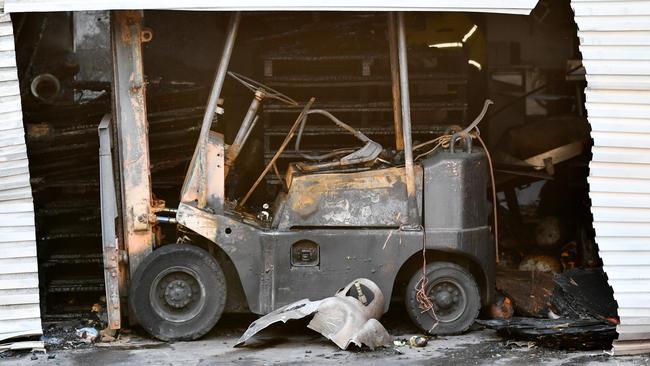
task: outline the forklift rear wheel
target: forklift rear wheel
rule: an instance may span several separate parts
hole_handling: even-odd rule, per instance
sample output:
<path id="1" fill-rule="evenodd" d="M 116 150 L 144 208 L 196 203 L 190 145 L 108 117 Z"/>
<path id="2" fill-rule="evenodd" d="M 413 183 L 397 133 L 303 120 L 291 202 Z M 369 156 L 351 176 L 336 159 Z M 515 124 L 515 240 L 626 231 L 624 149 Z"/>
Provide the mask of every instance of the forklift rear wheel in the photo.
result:
<path id="1" fill-rule="evenodd" d="M 464 268 L 456 264 L 447 262 L 433 262 L 426 265 L 425 272 L 427 281 L 425 291 L 433 306 L 433 311 L 423 311 L 417 298 L 417 294 L 423 275 L 422 268 L 416 271 L 409 282 L 405 299 L 407 311 L 412 320 L 419 328 L 433 335 L 441 335 L 456 334 L 464 332 L 472 325 L 480 310 L 480 296 L 478 287 L 472 275 Z"/>
<path id="2" fill-rule="evenodd" d="M 225 304 L 227 290 L 224 274 L 217 261 L 208 253 L 202 249 L 186 244 L 173 244 L 164 246 L 154 251 L 139 265 L 132 279 L 129 297 L 130 306 L 141 326 L 154 337 L 165 341 L 198 339 L 212 329 L 222 314 Z"/>

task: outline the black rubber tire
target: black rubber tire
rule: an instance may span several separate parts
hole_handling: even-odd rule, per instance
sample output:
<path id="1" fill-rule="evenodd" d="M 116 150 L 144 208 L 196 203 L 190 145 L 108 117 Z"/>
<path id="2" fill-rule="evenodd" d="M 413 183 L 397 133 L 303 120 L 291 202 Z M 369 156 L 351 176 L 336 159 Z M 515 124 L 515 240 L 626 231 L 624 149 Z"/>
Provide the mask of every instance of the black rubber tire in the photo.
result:
<path id="1" fill-rule="evenodd" d="M 157 338 L 165 341 L 194 340 L 201 337 L 211 330 L 221 317 L 225 306 L 227 291 L 225 277 L 221 268 L 218 263 L 209 253 L 202 249 L 188 244 L 170 244 L 155 250 L 140 264 L 131 280 L 129 299 L 129 304 L 139 323 L 148 333 Z M 155 311 L 150 298 L 150 289 L 159 274 L 172 267 L 180 267 L 187 268 L 198 275 L 196 281 L 202 285 L 205 290 L 205 303 L 191 319 L 176 322 L 167 320 Z"/>
<path id="2" fill-rule="evenodd" d="M 405 296 L 405 305 L 408 313 L 413 322 L 421 329 L 426 332 L 433 335 L 444 335 L 457 334 L 467 331 L 477 317 L 480 309 L 481 300 L 478 287 L 472 275 L 464 268 L 454 263 L 446 262 L 434 262 L 427 264 L 425 273 L 426 273 L 428 284 L 433 285 L 436 281 L 441 280 L 450 279 L 461 286 L 466 298 L 466 303 L 459 317 L 451 321 L 440 321 L 436 327 L 432 329 L 435 322 L 430 313 L 423 313 L 416 298 L 417 287 L 422 277 L 422 268 L 416 270 L 408 284 Z"/>

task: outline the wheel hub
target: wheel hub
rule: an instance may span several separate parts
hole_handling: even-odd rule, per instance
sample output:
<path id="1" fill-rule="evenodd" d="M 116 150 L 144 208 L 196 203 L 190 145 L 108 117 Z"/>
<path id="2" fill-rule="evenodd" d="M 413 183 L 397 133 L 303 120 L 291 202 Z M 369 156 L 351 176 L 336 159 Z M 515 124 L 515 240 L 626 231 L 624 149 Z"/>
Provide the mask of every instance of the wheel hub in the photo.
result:
<path id="1" fill-rule="evenodd" d="M 164 297 L 167 304 L 175 308 L 181 308 L 185 306 L 190 302 L 192 295 L 192 290 L 190 285 L 186 282 L 182 280 L 174 280 L 169 283 L 165 288 Z"/>
<path id="2" fill-rule="evenodd" d="M 435 301 L 437 305 L 443 308 L 447 308 L 451 306 L 453 303 L 453 297 L 448 291 L 444 290 L 439 292 L 438 292 L 435 297 Z"/>
<path id="3" fill-rule="evenodd" d="M 446 281 L 444 280 L 434 284 L 430 289 L 429 295 L 434 305 L 434 310 L 441 321 L 450 321 L 455 319 L 462 314 L 466 305 L 466 301 L 464 297 L 464 293 L 457 283 L 451 281 Z"/>
<path id="4" fill-rule="evenodd" d="M 182 322 L 190 320 L 200 313 L 206 301 L 206 295 L 204 287 L 200 280 L 200 276 L 192 269 L 185 266 L 174 266 L 161 271 L 152 282 L 150 289 L 150 297 L 152 307 L 155 313 L 165 320 L 175 322 Z"/>

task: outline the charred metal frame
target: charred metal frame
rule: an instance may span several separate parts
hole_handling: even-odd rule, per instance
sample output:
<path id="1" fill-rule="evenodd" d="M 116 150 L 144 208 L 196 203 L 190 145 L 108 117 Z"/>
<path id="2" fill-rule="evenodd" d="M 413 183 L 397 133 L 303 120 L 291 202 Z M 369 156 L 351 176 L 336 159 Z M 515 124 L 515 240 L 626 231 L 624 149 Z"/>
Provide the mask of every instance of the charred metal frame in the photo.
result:
<path id="1" fill-rule="evenodd" d="M 111 146 L 111 131 L 110 127 L 111 115 L 106 115 L 102 120 L 98 128 L 100 147 L 99 161 L 100 167 L 100 197 L 104 275 L 108 322 L 108 328 L 117 329 L 121 328 L 120 289 L 120 265 L 119 260 L 120 256 L 116 226 L 116 220 L 118 216 Z"/>
<path id="2" fill-rule="evenodd" d="M 254 128 L 258 119 L 257 113 L 265 96 L 263 91 L 257 91 L 248 109 L 241 126 L 232 144 L 229 148 L 226 155 L 226 167 L 225 176 L 228 176 L 229 169 L 235 162 L 244 144 L 247 140 L 251 132 Z"/>
<path id="3" fill-rule="evenodd" d="M 207 166 L 206 161 L 208 138 L 215 114 L 217 110 L 217 105 L 225 79 L 238 31 L 241 16 L 241 12 L 234 12 L 231 17 L 226 33 L 226 38 L 225 43 L 215 77 L 206 108 L 202 123 L 198 142 L 189 169 L 193 169 L 197 161 L 199 169 L 198 196 L 198 207 L 203 208 L 206 204 L 206 198 L 205 189 L 207 178 L 206 172 Z M 186 179 L 182 191 L 182 198 L 187 192 L 187 190 L 192 188 Z M 193 176 L 189 171 L 186 177 Z"/>
<path id="4" fill-rule="evenodd" d="M 245 76 L 232 72 L 228 72 L 229 75 L 244 86 L 254 92 L 254 97 L 250 105 L 234 140 L 228 149 L 225 162 L 225 171 L 224 175 L 227 177 L 230 168 L 234 163 L 255 126 L 259 118 L 258 111 L 263 102 L 267 99 L 273 99 L 281 101 L 292 106 L 300 105 L 294 100 L 271 88 Z"/>
<path id="5" fill-rule="evenodd" d="M 111 16 L 111 39 L 113 63 L 113 113 L 116 130 L 121 185 L 123 238 L 125 248 L 128 254 L 129 269 L 131 274 L 135 272 L 136 268 L 153 249 L 153 233 L 150 221 L 152 201 L 148 136 L 148 125 L 146 111 L 146 83 L 144 78 L 142 54 L 142 11 L 112 11 Z"/>

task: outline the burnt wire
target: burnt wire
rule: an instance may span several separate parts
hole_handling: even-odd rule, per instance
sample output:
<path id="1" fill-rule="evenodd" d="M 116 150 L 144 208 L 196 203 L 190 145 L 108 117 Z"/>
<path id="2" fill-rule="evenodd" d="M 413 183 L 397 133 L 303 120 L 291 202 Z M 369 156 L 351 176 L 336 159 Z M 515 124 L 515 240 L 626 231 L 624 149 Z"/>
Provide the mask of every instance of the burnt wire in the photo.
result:
<path id="1" fill-rule="evenodd" d="M 414 150 L 418 149 L 425 146 L 430 145 L 435 143 L 435 146 L 429 150 L 416 156 L 414 160 L 418 160 L 423 157 L 427 156 L 442 146 L 442 147 L 447 148 L 451 139 L 451 135 L 444 135 L 434 139 L 418 145 L 414 147 Z"/>
<path id="2" fill-rule="evenodd" d="M 416 286 L 416 299 L 422 313 L 427 313 L 431 316 L 434 321 L 433 325 L 429 330 L 430 333 L 437 327 L 439 323 L 439 319 L 435 312 L 433 303 L 428 295 L 427 291 L 428 281 L 426 274 L 426 267 L 427 263 L 426 258 L 426 230 L 423 230 L 424 233 L 423 238 L 423 244 L 422 255 L 423 261 L 422 272 L 422 276 L 420 280 Z"/>

